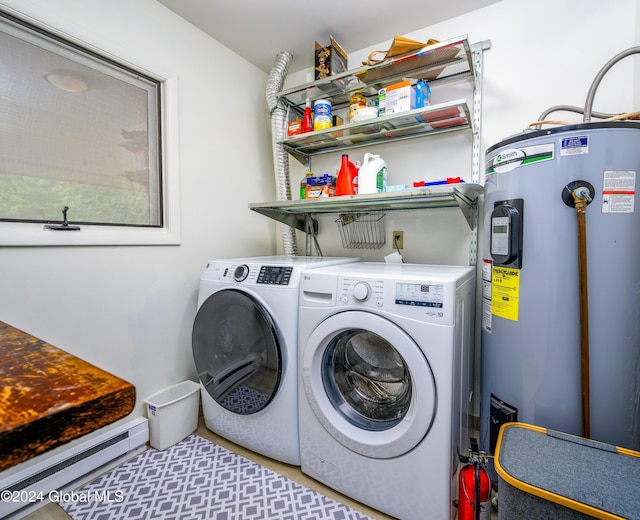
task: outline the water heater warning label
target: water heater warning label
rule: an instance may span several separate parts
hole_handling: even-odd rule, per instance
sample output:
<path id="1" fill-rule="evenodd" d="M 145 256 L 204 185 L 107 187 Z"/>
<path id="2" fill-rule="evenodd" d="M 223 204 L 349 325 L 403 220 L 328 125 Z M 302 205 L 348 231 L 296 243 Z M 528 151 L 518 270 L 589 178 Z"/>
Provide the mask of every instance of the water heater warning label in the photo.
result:
<path id="1" fill-rule="evenodd" d="M 602 202 L 602 213 L 634 213 L 635 191 L 635 183 L 636 171 L 616 170 L 614 171 L 604 171 L 603 181 Z"/>
<path id="2" fill-rule="evenodd" d="M 496 316 L 515 321 L 518 321 L 519 294 L 520 280 L 520 270 L 518 269 L 503 267 L 498 267 L 494 265 L 492 269 L 492 301 L 491 313 Z"/>

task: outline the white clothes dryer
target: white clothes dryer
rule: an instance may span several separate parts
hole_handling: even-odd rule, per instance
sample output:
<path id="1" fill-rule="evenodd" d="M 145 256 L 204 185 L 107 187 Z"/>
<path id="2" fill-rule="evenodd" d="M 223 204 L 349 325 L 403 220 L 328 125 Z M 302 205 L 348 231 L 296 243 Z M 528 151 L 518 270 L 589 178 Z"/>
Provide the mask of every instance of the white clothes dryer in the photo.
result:
<path id="1" fill-rule="evenodd" d="M 475 271 L 474 267 L 403 264 L 358 263 L 304 272 L 300 286 L 299 337 L 300 361 L 300 443 L 302 472 L 361 502 L 399 519 L 414 520 L 421 518 L 447 519 L 455 517 L 454 499 L 457 495 L 458 452 L 468 454 L 471 410 Z"/>
<path id="2" fill-rule="evenodd" d="M 231 441 L 276 460 L 300 466 L 297 397 L 298 393 L 297 350 L 299 282 L 301 270 L 357 261 L 353 258 L 267 256 L 262 257 L 210 260 L 201 274 L 198 296 L 198 309 L 193 326 L 192 347 L 197 372 L 200 377 L 203 413 L 207 428 Z"/>

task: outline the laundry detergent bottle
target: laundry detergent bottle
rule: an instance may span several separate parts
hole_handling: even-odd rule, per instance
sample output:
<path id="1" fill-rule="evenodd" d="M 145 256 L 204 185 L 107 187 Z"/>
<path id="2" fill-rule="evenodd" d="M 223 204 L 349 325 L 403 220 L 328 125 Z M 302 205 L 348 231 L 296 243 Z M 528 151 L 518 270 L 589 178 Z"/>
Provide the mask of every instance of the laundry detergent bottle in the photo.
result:
<path id="1" fill-rule="evenodd" d="M 357 193 L 357 189 L 358 169 L 353 162 L 349 161 L 348 154 L 343 154 L 342 156 L 340 169 L 339 169 L 336 183 L 335 194 L 336 196 L 347 195 L 353 195 Z"/>
<path id="2" fill-rule="evenodd" d="M 387 184 L 387 167 L 385 162 L 380 156 L 369 153 L 365 153 L 363 161 L 358 173 L 358 194 L 382 193 L 385 189 Z"/>

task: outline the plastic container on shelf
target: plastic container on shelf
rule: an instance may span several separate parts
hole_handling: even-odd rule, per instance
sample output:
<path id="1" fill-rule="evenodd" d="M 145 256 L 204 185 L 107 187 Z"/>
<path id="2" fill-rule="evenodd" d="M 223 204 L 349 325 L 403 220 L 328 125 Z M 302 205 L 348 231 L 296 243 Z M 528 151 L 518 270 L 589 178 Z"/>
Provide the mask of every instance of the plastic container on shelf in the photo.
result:
<path id="1" fill-rule="evenodd" d="M 349 112 L 349 121 L 352 122 L 356 120 L 355 115 L 357 112 L 359 110 L 366 107 L 366 97 L 362 94 L 360 90 L 356 90 L 353 94 L 350 99 Z"/>
<path id="2" fill-rule="evenodd" d="M 423 108 L 431 104 L 431 90 L 428 84 L 424 79 L 421 79 L 416 82 L 415 87 L 415 107 L 411 108 Z"/>
<path id="3" fill-rule="evenodd" d="M 363 161 L 358 172 L 358 194 L 368 194 L 384 192 L 387 184 L 387 167 L 385 162 L 380 156 L 369 153 L 365 153 Z"/>
<path id="4" fill-rule="evenodd" d="M 200 390 L 200 385 L 192 381 L 184 381 L 163 390 L 145 399 L 150 431 L 150 445 L 157 450 L 164 450 L 181 441 L 197 429 L 198 421 Z"/>
<path id="5" fill-rule="evenodd" d="M 349 195 L 355 195 L 357 192 L 357 185 L 358 169 L 354 163 L 349 160 L 348 154 L 343 154 L 341 160 L 341 166 L 338 173 L 336 184 L 335 194 L 336 196 Z"/>

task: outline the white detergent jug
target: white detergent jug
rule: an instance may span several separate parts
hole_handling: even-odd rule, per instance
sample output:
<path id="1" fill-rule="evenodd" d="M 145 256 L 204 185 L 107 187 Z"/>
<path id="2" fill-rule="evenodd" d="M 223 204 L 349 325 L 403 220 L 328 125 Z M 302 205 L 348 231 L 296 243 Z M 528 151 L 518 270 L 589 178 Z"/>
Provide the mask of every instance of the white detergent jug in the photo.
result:
<path id="1" fill-rule="evenodd" d="M 384 191 L 387 184 L 387 167 L 385 162 L 380 156 L 369 153 L 365 153 L 363 161 L 358 172 L 358 194 L 380 193 Z"/>

